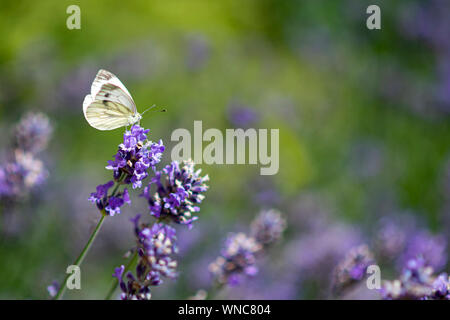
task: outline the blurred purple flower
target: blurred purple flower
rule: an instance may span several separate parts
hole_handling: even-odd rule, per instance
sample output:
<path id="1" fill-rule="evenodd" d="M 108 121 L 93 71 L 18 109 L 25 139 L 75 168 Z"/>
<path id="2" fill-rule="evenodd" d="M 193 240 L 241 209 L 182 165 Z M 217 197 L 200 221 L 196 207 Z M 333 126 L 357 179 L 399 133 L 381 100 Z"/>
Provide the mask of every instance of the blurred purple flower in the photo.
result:
<path id="1" fill-rule="evenodd" d="M 450 300 L 450 276 L 446 273 L 442 273 L 435 279 L 432 286 L 433 288 L 433 297 L 437 299 L 441 299 Z"/>
<path id="2" fill-rule="evenodd" d="M 201 36 L 197 35 L 195 36 L 191 36 L 188 38 L 186 60 L 186 64 L 188 69 L 192 71 L 196 71 L 200 69 L 205 65 L 208 60 L 210 56 L 210 47 L 209 43 L 206 38 Z"/>
<path id="3" fill-rule="evenodd" d="M 259 114 L 254 110 L 250 108 L 240 104 L 236 103 L 232 103 L 228 108 L 228 118 L 232 125 L 239 128 L 247 128 L 253 125 L 259 121 Z"/>
<path id="4" fill-rule="evenodd" d="M 252 221 L 251 226 L 251 236 L 258 242 L 263 246 L 267 246 L 272 244 L 280 238 L 286 227 L 286 222 L 279 211 L 272 209 L 270 210 L 264 210 Z"/>
<path id="5" fill-rule="evenodd" d="M 16 147 L 27 152 L 35 153 L 44 150 L 47 146 L 49 140 L 52 133 L 53 129 L 48 118 L 45 114 L 41 113 L 34 113 L 30 112 L 23 116 L 18 124 L 17 124 L 15 132 L 16 134 Z"/>
<path id="6" fill-rule="evenodd" d="M 209 179 L 208 175 L 200 176 L 202 170 L 195 170 L 193 161 L 184 161 L 181 166 L 177 161 L 173 161 L 170 165 L 168 165 L 161 171 L 157 171 L 148 186 L 146 186 L 141 196 L 147 199 L 149 206 L 150 214 L 159 219 L 163 219 L 167 218 L 171 221 L 191 227 L 193 222 L 199 218 L 191 215 L 201 210 L 197 205 L 201 203 L 205 197 L 203 194 L 209 187 L 205 184 Z M 156 186 L 156 191 L 152 196 L 151 191 L 152 184 Z"/>
<path id="7" fill-rule="evenodd" d="M 409 239 L 404 252 L 398 262 L 403 266 L 412 259 L 421 258 L 427 266 L 431 266 L 436 270 L 440 270 L 447 262 L 447 246 L 446 239 L 441 235 L 432 235 L 425 231 L 418 231 Z"/>
<path id="8" fill-rule="evenodd" d="M 17 149 L 14 153 L 14 161 L 6 164 L 6 165 L 0 168 L 0 197 L 19 197 L 25 195 L 27 192 L 40 185 L 46 180 L 48 173 L 45 169 L 41 161 L 37 159 L 30 153 L 23 152 L 22 150 Z"/>
<path id="9" fill-rule="evenodd" d="M 441 104 L 444 111 L 450 112 L 450 61 L 449 63 L 450 55 L 450 47 L 448 54 L 444 61 L 439 64 L 438 73 L 438 82 L 436 90 L 437 100 Z"/>
<path id="10" fill-rule="evenodd" d="M 365 277 L 367 268 L 374 263 L 374 256 L 367 245 L 359 245 L 348 252 L 344 258 L 335 268 L 333 274 L 333 290 L 338 293 L 348 288 Z"/>
<path id="11" fill-rule="evenodd" d="M 57 95 L 54 103 L 55 105 L 62 104 L 66 106 L 71 107 L 79 106 L 82 102 L 86 92 L 90 92 L 93 77 L 94 77 L 98 70 L 97 63 L 93 61 L 84 62 L 84 63 L 73 70 L 68 71 L 67 75 L 60 79 L 59 84 L 59 88 L 55 91 Z"/>
<path id="12" fill-rule="evenodd" d="M 414 216 L 406 215 L 397 215 L 395 216 L 385 217 L 381 218 L 376 229 L 377 231 L 375 235 L 374 246 L 378 255 L 383 258 L 391 260 L 399 257 L 404 250 L 410 237 L 413 235 L 416 229 Z"/>
<path id="13" fill-rule="evenodd" d="M 297 276 L 291 272 L 286 272 L 282 261 L 273 258 L 272 256 L 267 255 L 258 260 L 259 269 L 257 277 L 247 277 L 242 279 L 242 283 L 237 287 L 230 287 L 226 289 L 227 298 L 240 300 L 242 299 L 251 300 L 255 299 L 259 300 L 276 299 L 295 299 L 298 293 L 301 289 L 297 282 Z"/>
<path id="14" fill-rule="evenodd" d="M 272 189 L 266 189 L 258 192 L 254 195 L 254 199 L 253 200 L 255 204 L 261 205 L 265 205 L 270 206 L 279 204 L 281 200 L 280 201 L 281 198 L 279 194 L 276 190 Z"/>
<path id="15" fill-rule="evenodd" d="M 258 270 L 255 264 L 256 260 L 255 254 L 262 249 L 261 245 L 254 239 L 245 235 L 244 233 L 238 233 L 236 234 L 230 234 L 225 242 L 225 246 L 221 254 L 214 262 L 210 264 L 209 269 L 216 281 L 220 284 L 226 284 L 233 286 L 240 284 L 244 276 L 253 276 L 257 274 Z"/>
<path id="16" fill-rule="evenodd" d="M 323 281 L 328 281 L 332 270 L 351 248 L 355 247 L 361 243 L 361 236 L 355 229 L 350 226 L 343 224 L 330 224 L 314 229 L 293 240 L 288 246 L 284 254 L 286 262 L 291 269 L 295 270 L 300 277 L 304 280 Z"/>
<path id="17" fill-rule="evenodd" d="M 421 2 L 413 5 L 409 4 L 404 6 L 400 12 L 403 13 L 399 20 L 401 24 L 402 32 L 408 37 L 414 39 L 424 40 L 438 52 L 448 52 L 450 49 L 450 41 L 447 30 L 450 30 L 450 23 L 448 17 L 450 13 L 450 4 L 444 0 L 432 0 L 425 2 Z"/>
<path id="18" fill-rule="evenodd" d="M 447 241 L 443 235 L 432 235 L 426 229 L 418 227 L 415 217 L 409 214 L 389 216 L 381 218 L 375 236 L 374 246 L 379 257 L 396 262 L 397 269 L 402 270 L 411 259 L 421 258 L 427 265 L 432 267 L 436 270 L 441 269 L 447 262 Z"/>
<path id="19" fill-rule="evenodd" d="M 48 178 L 48 173 L 41 161 L 37 159 L 34 153 L 41 151 L 46 147 L 52 131 L 48 117 L 41 113 L 26 113 L 15 127 L 15 143 L 16 149 L 10 153 L 10 158 L 4 165 L 0 166 L 0 198 L 16 199 L 25 196 L 32 190 L 43 183 Z"/>
<path id="20" fill-rule="evenodd" d="M 412 259 L 407 262 L 400 276 L 400 278 L 392 281 L 385 281 L 380 291 L 384 299 L 411 299 L 430 300 L 439 299 L 450 300 L 450 284 L 448 276 L 445 272 L 435 277 L 433 267 L 427 265 L 425 261 L 421 258 L 416 259 Z"/>

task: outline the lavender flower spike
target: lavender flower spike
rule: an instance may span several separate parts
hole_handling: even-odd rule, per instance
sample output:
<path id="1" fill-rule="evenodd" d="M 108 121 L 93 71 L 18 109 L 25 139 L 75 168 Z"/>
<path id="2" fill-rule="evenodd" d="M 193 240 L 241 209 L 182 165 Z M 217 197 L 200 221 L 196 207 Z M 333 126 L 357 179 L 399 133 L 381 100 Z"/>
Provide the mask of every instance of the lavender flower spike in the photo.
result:
<path id="1" fill-rule="evenodd" d="M 170 165 L 168 165 L 161 171 L 156 172 L 155 176 L 144 190 L 141 196 L 147 199 L 149 206 L 150 214 L 157 218 L 167 218 L 176 223 L 192 226 L 192 222 L 199 218 L 191 215 L 201 210 L 197 205 L 201 203 L 205 196 L 203 194 L 209 187 L 205 184 L 209 179 L 208 175 L 201 177 L 201 170 L 195 171 L 193 161 L 184 161 L 181 166 L 177 161 L 173 161 Z M 156 191 L 152 196 L 151 191 L 152 184 L 156 187 Z"/>
<path id="2" fill-rule="evenodd" d="M 176 271 L 177 262 L 172 258 L 173 254 L 177 253 L 175 229 L 161 223 L 156 223 L 150 227 L 145 224 L 139 224 L 140 215 L 131 220 L 135 225 L 135 233 L 137 240 L 137 245 L 135 249 L 138 253 L 139 259 L 136 269 L 136 276 L 129 271 L 126 276 L 126 283 L 123 279 L 124 266 L 115 269 L 113 276 L 118 279 L 122 292 L 121 299 L 126 300 L 148 300 L 151 298 L 150 287 L 161 285 L 163 277 L 174 278 L 178 275 Z"/>
<path id="3" fill-rule="evenodd" d="M 137 125 L 133 125 L 132 128 L 124 133 L 123 143 L 119 145 L 118 150 L 113 160 L 108 161 L 108 165 L 105 169 L 113 170 L 115 179 L 119 179 L 125 173 L 124 184 L 132 184 L 133 189 L 139 188 L 142 186 L 142 182 L 148 175 L 148 170 L 150 169 L 155 170 L 155 166 L 160 162 L 164 148 L 162 141 L 155 143 L 147 140 L 148 129 L 144 129 Z"/>
<path id="4" fill-rule="evenodd" d="M 138 188 L 142 186 L 142 182 L 148 175 L 149 170 L 155 170 L 156 164 L 160 162 L 164 148 L 162 141 L 155 143 L 147 140 L 148 129 L 144 129 L 137 125 L 133 125 L 130 130 L 125 132 L 123 138 L 123 143 L 120 144 L 114 159 L 109 161 L 106 169 L 113 170 L 113 177 L 116 182 L 122 184 L 132 184 L 133 189 Z M 116 193 L 117 188 L 114 189 L 113 194 L 108 195 L 109 189 L 114 185 L 114 181 L 109 181 L 108 183 L 97 186 L 96 192 L 92 193 L 89 200 L 96 204 L 99 210 L 105 210 L 108 215 L 113 216 L 121 212 L 121 207 L 126 203 L 131 203 L 127 187 L 121 192 Z"/>

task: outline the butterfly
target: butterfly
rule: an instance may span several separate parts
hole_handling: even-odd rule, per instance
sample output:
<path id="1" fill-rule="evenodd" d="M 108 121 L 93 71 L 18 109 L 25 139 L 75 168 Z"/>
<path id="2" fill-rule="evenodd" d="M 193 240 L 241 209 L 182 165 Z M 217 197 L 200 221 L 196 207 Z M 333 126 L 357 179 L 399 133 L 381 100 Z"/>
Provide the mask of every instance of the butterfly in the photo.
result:
<path id="1" fill-rule="evenodd" d="M 139 122 L 142 118 L 141 114 L 137 112 L 136 106 L 129 92 L 119 79 L 115 75 L 108 71 L 101 69 L 98 72 L 91 86 L 91 93 L 86 96 L 83 103 L 83 113 L 89 125 L 99 130 L 112 130 L 120 127 L 132 125 Z"/>

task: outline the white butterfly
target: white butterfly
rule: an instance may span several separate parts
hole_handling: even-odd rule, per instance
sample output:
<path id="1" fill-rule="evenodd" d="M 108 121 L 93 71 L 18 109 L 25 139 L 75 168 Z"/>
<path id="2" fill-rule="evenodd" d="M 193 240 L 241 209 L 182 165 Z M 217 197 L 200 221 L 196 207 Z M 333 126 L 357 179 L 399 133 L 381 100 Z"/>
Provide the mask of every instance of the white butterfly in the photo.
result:
<path id="1" fill-rule="evenodd" d="M 129 92 L 119 79 L 115 75 L 108 71 L 101 69 L 98 72 L 91 86 L 91 94 L 86 95 L 83 104 L 83 113 L 88 123 L 93 127 L 99 130 L 112 130 L 121 127 L 135 124 L 141 120 L 142 116 L 138 112 L 135 104 Z"/>

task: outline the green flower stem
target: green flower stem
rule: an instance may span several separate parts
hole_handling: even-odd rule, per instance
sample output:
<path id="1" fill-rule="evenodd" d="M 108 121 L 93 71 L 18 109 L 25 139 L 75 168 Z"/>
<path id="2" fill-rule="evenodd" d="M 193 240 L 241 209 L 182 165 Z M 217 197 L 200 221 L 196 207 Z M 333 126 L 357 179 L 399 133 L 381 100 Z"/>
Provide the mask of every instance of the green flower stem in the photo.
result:
<path id="1" fill-rule="evenodd" d="M 79 267 L 83 261 L 92 244 L 97 236 L 106 216 L 107 216 L 105 209 L 101 210 L 102 215 L 96 227 L 90 237 L 87 243 L 73 265 L 77 266 Z M 54 298 L 56 300 L 60 300 L 62 297 L 66 289 L 66 284 L 70 274 L 67 274 L 58 292 Z M 126 174 L 122 173 L 116 183 L 111 196 L 115 196 L 116 193 L 119 187 L 122 183 L 126 176 Z"/>
<path id="2" fill-rule="evenodd" d="M 138 256 L 137 251 L 138 250 L 134 250 L 134 252 L 128 263 L 124 269 L 124 270 L 123 274 L 126 274 L 129 269 L 130 269 L 137 259 Z M 115 279 L 107 295 L 106 296 L 105 300 L 110 300 L 116 289 L 119 283 L 119 279 Z"/>
<path id="3" fill-rule="evenodd" d="M 84 259 L 91 246 L 99 232 L 100 229 L 106 217 L 106 213 L 104 209 L 102 211 L 102 216 L 99 221 L 96 227 L 90 237 L 87 243 L 73 265 L 78 266 L 80 266 Z M 54 298 L 56 300 L 60 300 L 62 297 L 66 289 L 66 284 L 68 279 L 71 274 L 67 274 L 57 294 Z"/>
<path id="4" fill-rule="evenodd" d="M 118 179 L 116 183 L 115 182 L 115 186 L 111 195 L 111 196 L 115 196 L 116 193 L 119 187 L 122 183 L 126 176 L 126 174 L 122 173 L 121 174 Z"/>

